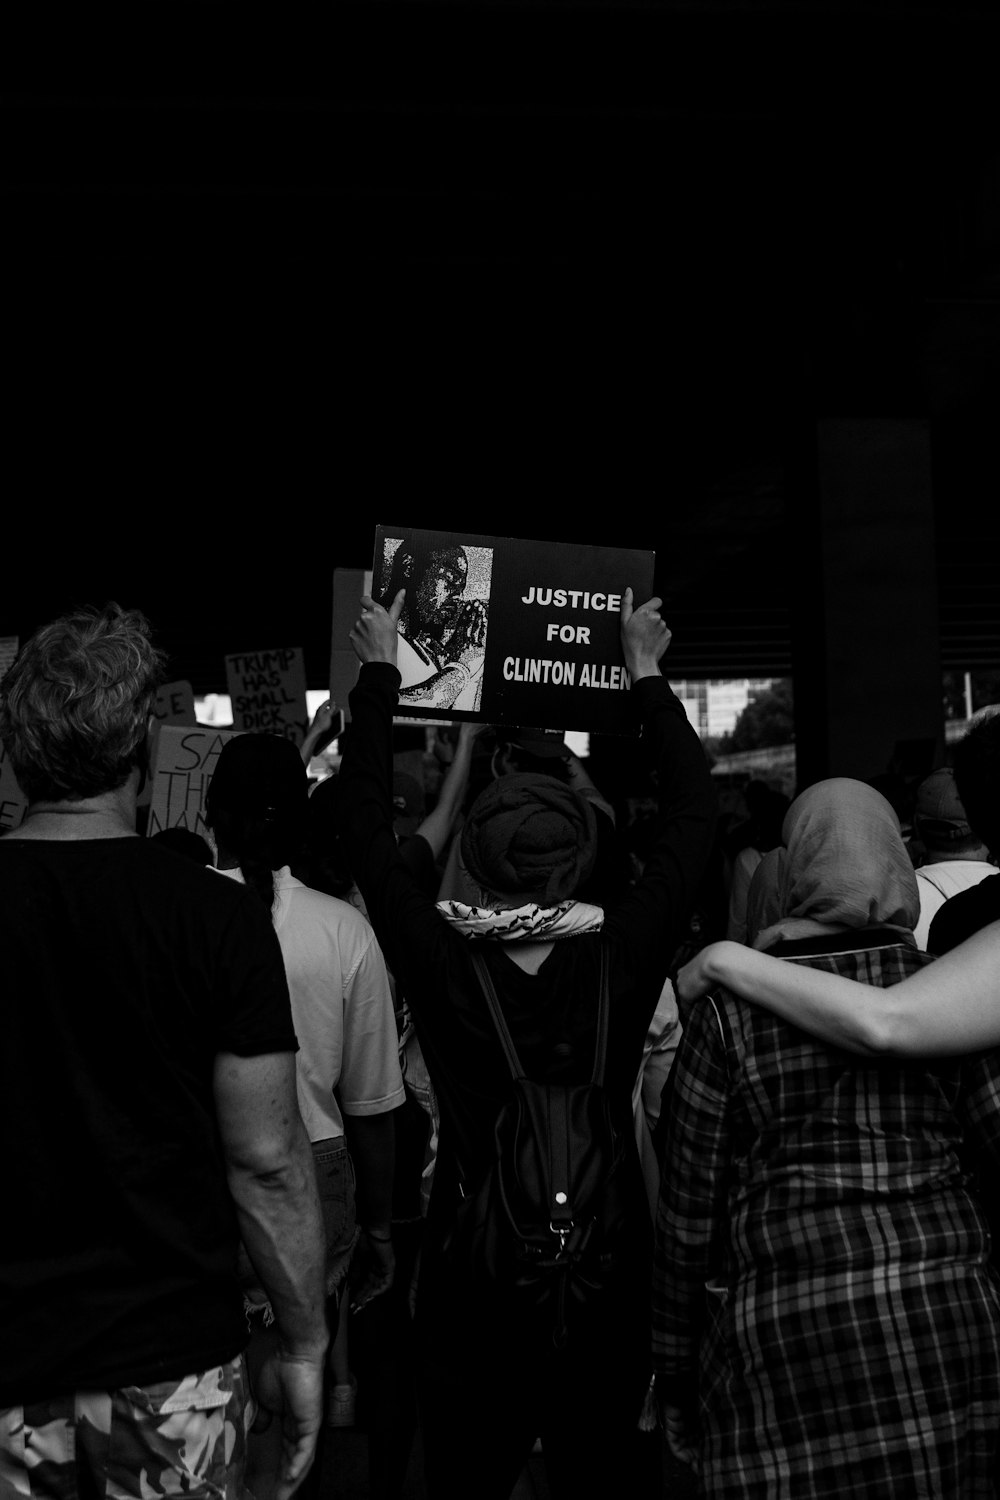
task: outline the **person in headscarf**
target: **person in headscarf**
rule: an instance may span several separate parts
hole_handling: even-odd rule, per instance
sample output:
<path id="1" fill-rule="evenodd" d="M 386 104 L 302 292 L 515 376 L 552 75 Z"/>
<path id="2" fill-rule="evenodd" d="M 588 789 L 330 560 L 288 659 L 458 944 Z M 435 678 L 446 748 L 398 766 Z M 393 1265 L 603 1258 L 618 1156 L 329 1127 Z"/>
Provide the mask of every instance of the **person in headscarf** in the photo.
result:
<path id="1" fill-rule="evenodd" d="M 591 1493 L 654 1500 L 662 1493 L 662 1451 L 637 1431 L 650 1376 L 649 1334 L 652 1226 L 637 1152 L 626 1161 L 635 1213 L 627 1261 L 565 1349 L 553 1345 L 549 1310 L 526 1311 L 503 1285 L 460 1286 L 445 1257 L 445 1243 L 457 1217 L 464 1183 L 474 1186 L 495 1155 L 495 1119 L 510 1094 L 510 1074 L 470 953 L 475 943 L 491 976 L 519 1057 L 529 1077 L 555 1083 L 580 1083 L 592 1076 L 602 958 L 608 958 L 610 1000 L 605 1085 L 618 1119 L 628 1122 L 649 1025 L 712 848 L 717 803 L 704 749 L 659 669 L 670 635 L 655 597 L 634 610 L 628 589 L 622 600 L 621 641 L 636 719 L 658 774 L 658 834 L 636 885 L 608 912 L 579 898 L 597 855 L 594 811 L 585 798 L 557 778 L 531 772 L 500 777 L 478 795 L 462 830 L 462 848 L 470 882 L 465 898 L 435 902 L 412 877 L 393 838 L 391 814 L 392 726 L 399 699 L 398 635 L 403 594 L 397 594 L 388 610 L 367 596 L 350 639 L 363 665 L 351 697 L 351 734 L 340 768 L 345 843 L 377 936 L 388 947 L 407 995 L 440 1110 L 441 1126 L 416 1296 L 415 1325 L 420 1366 L 419 1397 L 428 1500 L 465 1500 L 472 1486 L 478 1500 L 507 1500 L 539 1436 L 553 1500 Z"/>
<path id="2" fill-rule="evenodd" d="M 988 1263 L 990 1234 L 961 1166 L 963 1131 L 1000 1157 L 1000 1066 L 994 1053 L 969 1061 L 881 1061 L 876 1065 L 814 1040 L 791 1024 L 722 990 L 694 1005 L 675 1061 L 656 1234 L 654 1282 L 654 1367 L 670 1448 L 699 1470 L 701 1492 L 725 1500 L 786 1494 L 801 1500 L 823 1497 L 993 1496 L 1000 1415 L 1000 1298 Z M 843 777 L 812 785 L 793 802 L 783 823 L 783 843 L 756 871 L 748 911 L 754 945 L 793 964 L 889 987 L 931 961 L 912 940 L 920 898 L 895 811 L 875 788 Z"/>

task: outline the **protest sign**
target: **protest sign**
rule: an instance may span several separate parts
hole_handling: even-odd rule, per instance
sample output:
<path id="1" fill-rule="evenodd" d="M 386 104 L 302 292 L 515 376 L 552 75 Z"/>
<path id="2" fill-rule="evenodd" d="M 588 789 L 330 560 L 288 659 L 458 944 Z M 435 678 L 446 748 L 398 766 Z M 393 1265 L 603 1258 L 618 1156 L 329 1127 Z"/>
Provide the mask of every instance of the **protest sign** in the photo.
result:
<path id="1" fill-rule="evenodd" d="M 19 636 L 0 637 L 0 680 L 4 676 L 16 658 L 19 650 Z"/>
<path id="2" fill-rule="evenodd" d="M 228 654 L 225 659 L 228 690 L 231 699 L 234 731 L 277 732 L 301 747 L 309 725 L 304 658 L 302 648 L 285 648 Z"/>
<path id="3" fill-rule="evenodd" d="M 193 691 L 190 682 L 183 680 L 177 680 L 160 686 L 153 707 L 153 714 L 158 724 L 174 724 L 195 725 L 196 716 Z"/>
<path id="4" fill-rule="evenodd" d="M 376 528 L 372 595 L 387 607 L 401 586 L 408 590 L 399 623 L 400 711 L 420 719 L 456 719 L 617 734 L 637 732 L 627 710 L 629 681 L 620 644 L 621 599 L 630 586 L 637 607 L 652 595 L 655 554 L 651 551 L 554 543 L 381 525 Z"/>
<path id="5" fill-rule="evenodd" d="M 192 686 L 187 680 L 175 680 L 160 687 L 153 705 L 149 744 L 150 765 L 155 765 L 159 734 L 163 724 L 195 725 L 197 721 Z M 152 778 L 148 776 L 137 794 L 137 807 L 141 809 L 149 806 L 152 795 Z"/>
<path id="6" fill-rule="evenodd" d="M 342 710 L 348 723 L 350 718 L 348 696 L 356 682 L 360 664 L 350 641 L 350 633 L 360 613 L 360 600 L 364 594 L 370 593 L 372 582 L 372 570 L 335 568 L 333 576 L 332 626 L 330 666 L 330 696 L 334 706 Z"/>
<path id="7" fill-rule="evenodd" d="M 204 814 L 204 798 L 223 745 L 234 736 L 234 732 L 201 725 L 193 727 L 163 724 L 159 731 L 151 780 L 150 806 L 146 832 L 148 837 L 168 827 L 182 827 L 208 837 Z"/>
<path id="8" fill-rule="evenodd" d="M 8 755 L 0 742 L 0 834 L 18 827 L 23 820 L 27 807 L 27 800 L 16 781 Z"/>

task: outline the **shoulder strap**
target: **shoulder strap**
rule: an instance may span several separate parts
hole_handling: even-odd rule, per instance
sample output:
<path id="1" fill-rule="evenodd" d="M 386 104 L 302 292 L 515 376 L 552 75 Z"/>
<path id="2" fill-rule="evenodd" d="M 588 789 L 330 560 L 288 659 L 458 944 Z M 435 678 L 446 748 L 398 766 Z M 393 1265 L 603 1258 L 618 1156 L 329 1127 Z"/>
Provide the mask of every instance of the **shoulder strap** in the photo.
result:
<path id="1" fill-rule="evenodd" d="M 515 1079 L 525 1077 L 524 1071 L 517 1053 L 498 999 L 493 979 L 477 945 L 473 943 L 469 950 L 474 970 L 482 988 L 491 1016 L 500 1039 L 511 1074 Z M 609 1011 L 608 947 L 603 941 L 600 945 L 600 987 L 594 1067 L 591 1082 L 603 1083 L 606 1054 Z"/>

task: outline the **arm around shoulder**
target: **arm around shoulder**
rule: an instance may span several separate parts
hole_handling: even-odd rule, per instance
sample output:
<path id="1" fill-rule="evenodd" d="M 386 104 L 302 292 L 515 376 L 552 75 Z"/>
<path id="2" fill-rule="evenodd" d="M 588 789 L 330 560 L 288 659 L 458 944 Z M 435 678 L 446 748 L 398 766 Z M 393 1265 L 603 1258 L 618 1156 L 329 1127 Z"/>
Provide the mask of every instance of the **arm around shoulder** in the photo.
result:
<path id="1" fill-rule="evenodd" d="M 886 990 L 771 956 L 732 942 L 720 942 L 707 946 L 677 973 L 676 986 L 681 999 L 689 1002 L 720 984 L 745 1001 L 760 1005 L 824 1041 L 862 1055 L 929 1056 L 959 1055 L 1000 1045 L 1000 922 L 996 922 L 947 954 Z"/>

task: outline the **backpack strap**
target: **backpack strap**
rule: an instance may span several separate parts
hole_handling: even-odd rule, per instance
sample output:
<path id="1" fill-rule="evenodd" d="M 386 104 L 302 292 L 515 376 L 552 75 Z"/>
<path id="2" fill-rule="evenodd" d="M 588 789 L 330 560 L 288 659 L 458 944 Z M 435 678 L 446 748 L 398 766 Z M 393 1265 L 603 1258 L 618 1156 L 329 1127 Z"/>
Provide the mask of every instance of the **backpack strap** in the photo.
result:
<path id="1" fill-rule="evenodd" d="M 526 1077 L 498 999 L 494 982 L 480 950 L 474 943 L 469 950 L 474 969 L 484 994 L 491 1016 L 500 1039 L 511 1074 L 515 1079 Z M 594 1067 L 591 1082 L 603 1084 L 610 1007 L 607 945 L 602 942 L 600 946 L 600 985 Z"/>
<path id="2" fill-rule="evenodd" d="M 493 980 L 480 951 L 473 944 L 469 950 L 474 969 L 482 989 L 494 1024 L 504 1050 L 506 1059 L 512 1075 L 516 1079 L 526 1076 L 517 1053 L 499 1002 Z"/>

